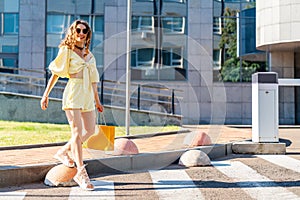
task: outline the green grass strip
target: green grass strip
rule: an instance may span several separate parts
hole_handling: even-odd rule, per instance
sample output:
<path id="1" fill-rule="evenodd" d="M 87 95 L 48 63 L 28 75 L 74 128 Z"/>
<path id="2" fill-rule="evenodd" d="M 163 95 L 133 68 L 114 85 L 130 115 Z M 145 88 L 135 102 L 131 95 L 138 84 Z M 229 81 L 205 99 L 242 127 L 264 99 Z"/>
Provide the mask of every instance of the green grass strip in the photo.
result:
<path id="1" fill-rule="evenodd" d="M 25 122 L 3 121 L 0 120 L 0 146 L 15 146 L 19 145 L 42 144 L 64 142 L 68 141 L 71 137 L 70 128 L 68 124 L 55 124 L 45 123 Z M 130 126 L 130 135 L 148 134 L 155 133 L 174 131 L 178 131 L 182 127 L 176 126 Z M 125 127 L 116 127 L 115 132 L 115 136 L 117 137 L 126 135 Z"/>

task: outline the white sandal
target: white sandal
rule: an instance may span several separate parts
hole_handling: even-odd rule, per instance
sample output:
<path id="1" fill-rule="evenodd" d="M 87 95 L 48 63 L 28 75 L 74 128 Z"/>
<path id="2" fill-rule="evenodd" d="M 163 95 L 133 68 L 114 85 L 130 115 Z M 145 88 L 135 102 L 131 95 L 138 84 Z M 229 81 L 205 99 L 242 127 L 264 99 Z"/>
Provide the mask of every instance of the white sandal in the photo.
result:
<path id="1" fill-rule="evenodd" d="M 73 168 L 74 166 L 75 168 L 75 164 L 74 162 L 70 157 L 67 152 L 67 150 L 63 150 L 61 149 L 57 151 L 57 152 L 53 157 L 58 160 L 64 165 L 67 167 Z"/>
<path id="2" fill-rule="evenodd" d="M 90 191 L 94 190 L 94 186 L 90 181 L 89 177 L 85 168 L 86 165 L 82 166 L 81 168 L 77 168 L 77 173 L 73 178 L 74 181 L 79 185 L 81 189 Z"/>

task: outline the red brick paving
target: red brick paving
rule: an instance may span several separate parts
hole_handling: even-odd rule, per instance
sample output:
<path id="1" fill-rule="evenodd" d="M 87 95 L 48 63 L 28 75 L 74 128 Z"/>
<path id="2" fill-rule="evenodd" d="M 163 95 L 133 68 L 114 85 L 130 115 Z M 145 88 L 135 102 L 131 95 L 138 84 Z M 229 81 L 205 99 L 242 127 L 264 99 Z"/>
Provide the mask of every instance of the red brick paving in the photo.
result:
<path id="1" fill-rule="evenodd" d="M 228 143 L 238 141 L 251 140 L 251 128 L 236 128 L 224 125 L 222 126 L 199 125 L 197 126 L 185 126 L 185 129 L 188 129 L 192 132 L 188 133 L 170 134 L 158 136 L 154 136 L 145 138 L 132 139 L 138 147 L 140 153 L 146 153 L 168 151 L 183 149 L 188 148 L 188 142 L 190 141 L 193 131 L 199 131 L 207 133 L 211 137 L 212 143 L 217 144 Z M 41 164 L 48 164 L 58 162 L 52 157 L 61 146 L 56 146 L 52 147 L 46 147 L 26 149 L 6 150 L 0 150 L 1 156 L 0 167 L 9 166 L 19 166 Z M 284 139 L 291 142 L 287 149 L 287 152 L 300 153 L 300 127 L 294 127 L 292 128 L 279 128 L 279 137 Z M 112 152 L 107 152 L 84 149 L 84 159 L 92 159 L 97 158 L 110 157 Z"/>
<path id="2" fill-rule="evenodd" d="M 0 164 L 0 166 L 19 166 L 41 164 L 46 164 L 58 162 L 52 157 L 55 153 L 61 146 L 55 146 L 53 147 L 46 147 L 26 149 L 4 150 L 0 151 L 2 158 Z M 167 151 L 175 150 L 184 149 L 188 147 L 188 137 L 190 133 L 180 133 L 178 134 L 171 134 L 159 136 L 155 136 L 146 138 L 133 139 L 138 148 L 140 153 L 145 153 Z M 244 129 L 236 128 L 231 128 L 227 126 L 214 126 L 204 125 L 202 126 L 192 126 L 186 127 L 192 131 L 203 131 L 209 134 L 211 138 L 213 143 L 226 143 L 234 141 L 240 141 L 242 140 L 251 139 L 251 129 L 243 128 Z M 84 159 L 89 159 L 107 157 L 112 156 L 110 152 L 106 152 L 84 149 Z"/>

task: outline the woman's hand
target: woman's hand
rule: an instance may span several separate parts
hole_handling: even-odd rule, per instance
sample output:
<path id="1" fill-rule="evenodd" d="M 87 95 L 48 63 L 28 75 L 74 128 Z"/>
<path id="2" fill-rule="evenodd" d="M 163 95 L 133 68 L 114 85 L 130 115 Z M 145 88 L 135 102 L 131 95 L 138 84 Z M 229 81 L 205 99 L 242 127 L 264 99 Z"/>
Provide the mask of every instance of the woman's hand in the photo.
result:
<path id="1" fill-rule="evenodd" d="M 48 106 L 49 101 L 48 96 L 43 96 L 40 102 L 40 105 L 42 110 L 46 110 Z"/>
<path id="2" fill-rule="evenodd" d="M 98 111 L 99 112 L 103 112 L 104 109 L 101 103 L 96 103 L 96 108 Z"/>

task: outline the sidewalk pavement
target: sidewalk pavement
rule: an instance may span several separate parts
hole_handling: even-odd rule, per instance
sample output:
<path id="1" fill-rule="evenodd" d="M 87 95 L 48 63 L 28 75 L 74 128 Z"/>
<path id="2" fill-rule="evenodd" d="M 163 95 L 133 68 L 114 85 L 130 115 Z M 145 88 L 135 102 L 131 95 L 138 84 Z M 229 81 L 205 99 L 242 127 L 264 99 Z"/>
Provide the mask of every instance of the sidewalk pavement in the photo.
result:
<path id="1" fill-rule="evenodd" d="M 88 168 L 89 173 L 95 175 L 100 172 L 127 171 L 144 170 L 154 168 L 159 168 L 174 162 L 188 149 L 188 145 L 191 140 L 191 134 L 198 131 L 207 133 L 210 137 L 214 146 L 198 147 L 204 151 L 213 159 L 230 154 L 231 146 L 232 142 L 251 140 L 251 127 L 232 126 L 220 125 L 222 126 L 212 125 L 193 125 L 189 126 L 185 125 L 180 133 L 158 134 L 145 137 L 139 136 L 130 138 L 137 146 L 140 154 L 127 156 L 114 156 L 109 152 L 97 151 L 88 149 L 84 149 L 83 156 L 88 164 Z M 52 157 L 61 146 L 40 146 L 34 148 L 14 149 L 4 150 L 0 148 L 1 155 L 0 170 L 0 187 L 39 181 L 42 181 L 48 171 L 59 162 Z M 300 127 L 290 126 L 280 127 L 279 132 L 280 142 L 286 143 L 286 153 L 300 153 Z"/>

